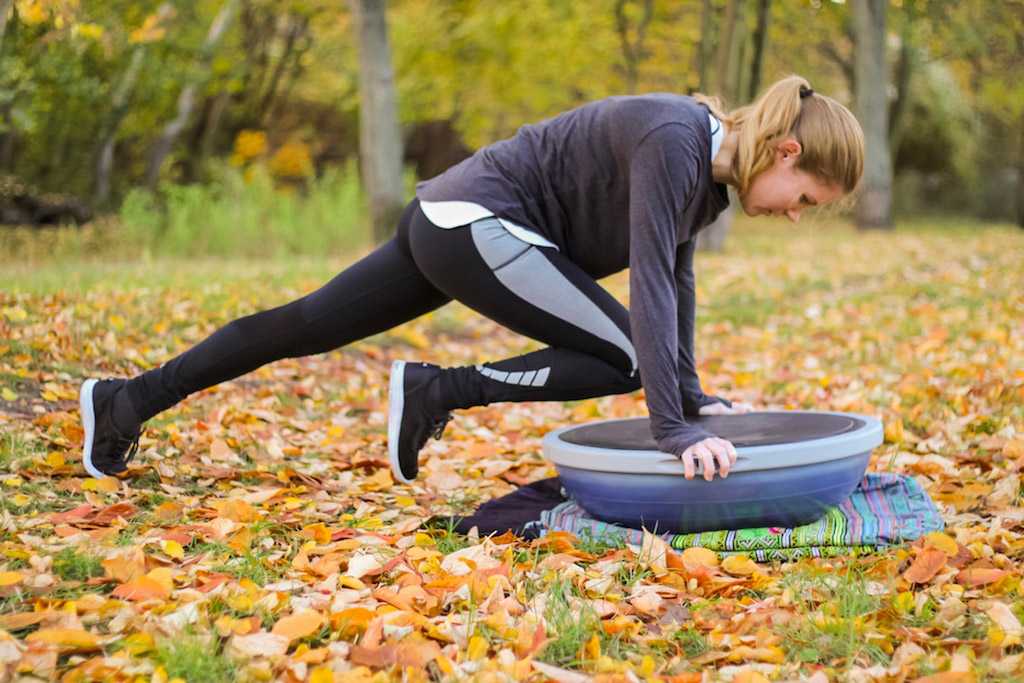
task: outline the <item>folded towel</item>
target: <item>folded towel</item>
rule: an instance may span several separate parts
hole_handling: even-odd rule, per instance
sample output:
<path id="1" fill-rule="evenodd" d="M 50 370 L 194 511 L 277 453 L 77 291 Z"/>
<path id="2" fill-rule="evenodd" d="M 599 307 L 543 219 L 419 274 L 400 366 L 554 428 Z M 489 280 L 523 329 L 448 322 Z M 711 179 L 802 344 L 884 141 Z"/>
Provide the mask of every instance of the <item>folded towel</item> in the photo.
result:
<path id="1" fill-rule="evenodd" d="M 823 557 L 842 555 L 862 555 L 880 551 L 887 547 L 916 539 L 931 531 L 942 530 L 944 523 L 939 510 L 913 477 L 892 473 L 868 473 L 846 501 L 830 509 L 821 519 L 809 524 L 792 528 L 768 527 L 683 534 L 660 534 L 672 548 L 679 549 L 698 546 L 714 550 L 722 556 L 745 554 L 759 561 L 793 560 L 808 556 Z M 596 520 L 572 499 L 541 512 L 539 519 L 526 525 L 523 531 L 540 537 L 551 531 L 566 531 L 595 538 L 615 539 L 636 545 L 642 544 L 642 531 Z"/>

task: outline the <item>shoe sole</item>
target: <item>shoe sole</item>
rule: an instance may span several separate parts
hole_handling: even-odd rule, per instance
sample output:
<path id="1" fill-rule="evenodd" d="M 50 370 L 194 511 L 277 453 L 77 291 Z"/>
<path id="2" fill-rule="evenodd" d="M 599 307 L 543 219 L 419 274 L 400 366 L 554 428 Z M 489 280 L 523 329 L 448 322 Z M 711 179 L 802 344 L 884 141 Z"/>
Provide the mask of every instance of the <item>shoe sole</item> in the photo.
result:
<path id="1" fill-rule="evenodd" d="M 397 481 L 408 484 L 415 481 L 415 476 L 411 479 L 405 477 L 402 471 L 398 453 L 399 445 L 399 436 L 404 406 L 404 377 L 405 361 L 393 361 L 390 377 L 388 402 L 389 406 L 388 429 L 388 448 L 389 460 L 393 477 Z"/>
<path id="2" fill-rule="evenodd" d="M 95 415 L 93 407 L 93 388 L 99 381 L 95 379 L 89 379 L 83 383 L 80 392 L 80 415 L 85 434 L 82 457 L 85 470 L 94 478 L 103 479 L 106 475 L 95 467 L 92 462 L 92 450 L 95 431 Z"/>

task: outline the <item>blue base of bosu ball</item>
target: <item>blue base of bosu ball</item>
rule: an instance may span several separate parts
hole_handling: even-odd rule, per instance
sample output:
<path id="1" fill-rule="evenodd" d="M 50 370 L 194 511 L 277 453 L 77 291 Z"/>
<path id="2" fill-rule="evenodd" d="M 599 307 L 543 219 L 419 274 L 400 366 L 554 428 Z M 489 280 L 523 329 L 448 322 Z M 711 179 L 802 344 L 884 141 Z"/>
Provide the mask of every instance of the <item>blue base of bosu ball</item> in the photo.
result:
<path id="1" fill-rule="evenodd" d="M 607 522 L 654 531 L 680 533 L 773 526 L 790 527 L 813 522 L 850 495 L 864 475 L 872 450 L 883 442 L 882 424 L 874 417 L 849 413 L 806 411 L 788 411 L 688 418 L 690 422 L 736 445 L 738 459 L 725 480 L 716 475 L 710 483 L 703 479 L 700 465 L 694 479 L 686 480 L 681 460 L 658 450 L 650 434 L 648 418 L 606 420 L 552 431 L 543 438 L 544 455 L 555 464 L 566 492 L 594 517 Z"/>

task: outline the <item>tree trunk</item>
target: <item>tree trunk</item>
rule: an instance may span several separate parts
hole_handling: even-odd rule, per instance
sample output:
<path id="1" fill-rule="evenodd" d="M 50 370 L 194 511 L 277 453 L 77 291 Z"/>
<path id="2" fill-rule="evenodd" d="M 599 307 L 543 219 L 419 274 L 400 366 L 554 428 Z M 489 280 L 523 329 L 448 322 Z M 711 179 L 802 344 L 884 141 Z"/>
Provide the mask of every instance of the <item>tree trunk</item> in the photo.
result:
<path id="1" fill-rule="evenodd" d="M 134 49 L 129 64 L 112 96 L 110 113 L 101 135 L 96 160 L 93 205 L 98 208 L 106 202 L 110 193 L 110 179 L 113 169 L 114 152 L 118 129 L 129 109 L 128 102 L 142 65 L 145 49 L 144 45 L 139 45 Z"/>
<path id="2" fill-rule="evenodd" d="M 231 95 L 227 90 L 222 90 L 215 97 L 210 105 L 200 139 L 197 146 L 198 150 L 195 163 L 198 174 L 202 174 L 205 161 L 212 154 L 214 145 L 223 115 L 231 99 Z"/>
<path id="3" fill-rule="evenodd" d="M 737 27 L 740 17 L 739 0 L 729 0 L 724 18 L 718 34 L 719 42 L 717 46 L 716 65 L 717 78 L 716 87 L 717 91 L 730 105 L 735 104 L 738 98 L 737 86 L 741 53 L 739 44 L 742 34 Z M 698 233 L 696 248 L 700 251 L 722 251 L 735 214 L 735 209 L 730 204 L 719 216 L 716 220 Z"/>
<path id="4" fill-rule="evenodd" d="M 360 77 L 359 81 L 360 99 L 360 155 L 364 185 L 369 199 L 374 241 L 382 243 L 393 234 L 403 207 L 402 166 L 402 145 L 397 118 L 396 96 L 387 31 L 385 0 L 351 0 L 358 34 Z"/>
<path id="5" fill-rule="evenodd" d="M 1024 112 L 1022 112 L 1020 120 L 1018 146 L 1018 160 L 1017 179 L 1018 183 L 1017 202 L 1017 220 L 1018 226 L 1024 229 Z"/>
<path id="6" fill-rule="evenodd" d="M 753 39 L 753 55 L 750 73 L 750 80 L 748 92 L 748 101 L 752 101 L 756 98 L 759 91 L 763 70 L 763 58 L 767 37 L 770 12 L 770 0 L 759 0 L 758 6 L 757 23 Z"/>
<path id="7" fill-rule="evenodd" d="M 711 35 L 711 22 L 712 10 L 711 0 L 703 0 L 701 16 L 701 35 L 698 47 L 698 52 L 699 64 L 698 69 L 699 79 L 698 90 L 702 93 L 706 94 L 709 86 L 708 71 L 710 65 L 712 44 Z"/>
<path id="8" fill-rule="evenodd" d="M 917 20 L 916 4 L 914 0 L 904 0 L 903 6 L 904 12 L 900 44 L 899 56 L 895 71 L 895 86 L 896 96 L 890 108 L 889 119 L 889 141 L 891 153 L 893 158 L 897 157 L 904 131 L 904 122 L 905 114 L 910 97 L 910 83 L 914 68 L 915 46 L 914 28 Z"/>
<path id="9" fill-rule="evenodd" d="M 892 168 L 889 138 L 887 92 L 890 78 L 886 64 L 886 0 L 857 0 L 852 3 L 855 33 L 856 101 L 857 116 L 864 130 L 866 154 L 862 191 L 855 210 L 857 226 L 861 228 L 892 228 Z"/>
<path id="10" fill-rule="evenodd" d="M 13 0 L 0 0 L 0 54 L 2 54 L 3 39 L 5 35 L 6 27 Z"/>
<path id="11" fill-rule="evenodd" d="M 621 47 L 625 64 L 627 92 L 631 94 L 635 93 L 638 81 L 638 70 L 639 64 L 643 57 L 643 44 L 647 27 L 653 15 L 653 0 L 643 0 L 644 12 L 636 28 L 636 39 L 631 42 L 629 38 L 629 23 L 625 11 L 625 6 L 630 0 L 617 0 L 615 7 L 616 28 L 620 38 Z"/>
<path id="12" fill-rule="evenodd" d="M 719 95 L 733 103 L 733 83 L 731 78 L 733 71 L 730 67 L 734 48 L 734 37 L 738 14 L 738 0 L 728 0 L 725 14 L 719 32 L 719 41 L 717 47 L 716 65 L 717 77 L 715 85 Z"/>
<path id="13" fill-rule="evenodd" d="M 202 66 L 197 77 L 185 85 L 178 98 L 176 116 L 166 125 L 151 152 L 146 175 L 146 185 L 152 190 L 156 188 L 163 163 L 178 138 L 190 119 L 195 106 L 196 94 L 205 77 L 208 66 L 213 54 L 228 28 L 234 15 L 237 0 L 226 0 L 211 25 L 201 49 Z"/>

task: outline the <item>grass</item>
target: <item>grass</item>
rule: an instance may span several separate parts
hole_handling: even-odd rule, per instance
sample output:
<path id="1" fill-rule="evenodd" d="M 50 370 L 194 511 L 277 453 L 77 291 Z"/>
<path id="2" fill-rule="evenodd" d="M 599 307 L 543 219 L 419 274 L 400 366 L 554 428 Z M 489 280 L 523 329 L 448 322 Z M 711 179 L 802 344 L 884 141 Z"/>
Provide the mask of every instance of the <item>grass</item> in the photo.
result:
<path id="1" fill-rule="evenodd" d="M 230 683 L 235 680 L 238 672 L 238 665 L 223 653 L 216 638 L 203 638 L 193 633 L 186 634 L 158 644 L 156 654 L 156 662 L 166 670 L 168 679 L 182 679 L 190 683 Z"/>
<path id="2" fill-rule="evenodd" d="M 79 552 L 73 548 L 65 548 L 54 557 L 53 566 L 54 571 L 64 580 L 84 581 L 103 574 L 103 567 L 100 558 Z"/>
<path id="3" fill-rule="evenodd" d="M 214 567 L 213 571 L 226 573 L 240 579 L 245 578 L 249 579 L 258 585 L 263 585 L 279 579 L 283 575 L 282 571 L 271 568 L 262 556 L 249 552 L 243 555 L 228 560 L 224 564 Z"/>
<path id="4" fill-rule="evenodd" d="M 21 459 L 39 456 L 42 451 L 38 440 L 30 440 L 22 434 L 13 431 L 5 434 L 0 434 L 0 469 L 12 471 Z"/>
<path id="5" fill-rule="evenodd" d="M 848 565 L 843 573 L 815 574 L 800 572 L 784 576 L 783 585 L 790 590 L 800 606 L 800 611 L 808 616 L 795 625 L 783 627 L 783 647 L 793 660 L 808 663 L 834 664 L 841 661 L 846 667 L 856 664 L 865 665 L 884 663 L 890 658 L 878 645 L 865 641 L 864 635 L 874 613 L 882 608 L 882 600 L 868 591 L 863 570 L 855 565 Z"/>

